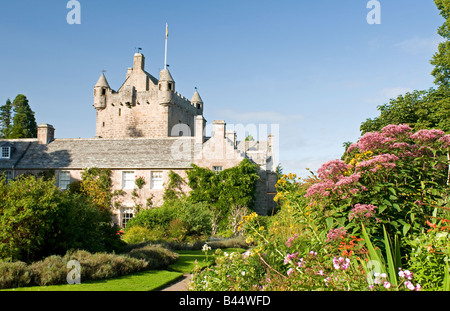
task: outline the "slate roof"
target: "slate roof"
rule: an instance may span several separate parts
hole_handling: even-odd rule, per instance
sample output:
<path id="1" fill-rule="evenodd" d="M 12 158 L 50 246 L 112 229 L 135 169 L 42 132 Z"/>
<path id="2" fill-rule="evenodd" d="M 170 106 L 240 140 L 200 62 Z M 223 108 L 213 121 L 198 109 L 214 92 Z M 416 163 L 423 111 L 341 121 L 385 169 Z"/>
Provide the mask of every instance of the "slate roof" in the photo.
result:
<path id="1" fill-rule="evenodd" d="M 11 142 L 17 147 L 13 153 L 11 160 L 0 160 L 0 169 L 12 168 L 15 163 L 15 169 L 82 169 L 92 167 L 119 169 L 145 169 L 152 168 L 181 169 L 189 168 L 193 160 L 193 145 L 194 141 L 192 137 L 178 138 L 150 139 L 138 138 L 116 139 L 57 139 L 46 145 L 38 144 L 37 140 Z M 180 141 L 184 142 L 185 149 L 175 147 L 180 146 Z"/>

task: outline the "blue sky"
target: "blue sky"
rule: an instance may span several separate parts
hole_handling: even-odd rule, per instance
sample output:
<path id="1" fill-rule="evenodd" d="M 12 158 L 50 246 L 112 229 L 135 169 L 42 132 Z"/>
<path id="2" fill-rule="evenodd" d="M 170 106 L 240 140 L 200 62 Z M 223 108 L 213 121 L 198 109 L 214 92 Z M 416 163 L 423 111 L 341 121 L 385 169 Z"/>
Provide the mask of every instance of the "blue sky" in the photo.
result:
<path id="1" fill-rule="evenodd" d="M 369 25 L 366 20 L 368 0 L 286 0 L 274 1 L 262 0 L 228 1 L 184 0 L 155 1 L 151 0 L 81 0 L 81 25 L 69 25 L 65 19 L 69 11 L 66 0 L 0 0 L 0 104 L 20 93 L 28 97 L 38 123 L 49 123 L 55 126 L 57 138 L 89 138 L 95 136 L 95 111 L 93 107 L 93 88 L 103 69 L 112 88 L 117 90 L 124 81 L 127 67 L 131 67 L 135 47 L 141 47 L 146 59 L 146 70 L 156 77 L 163 67 L 165 23 L 169 23 L 168 62 L 179 92 L 190 99 L 196 86 L 205 102 L 204 114 L 209 123 L 217 119 L 233 124 L 279 124 L 279 141 L 280 161 L 284 171 L 306 176 L 306 167 L 315 170 L 324 162 L 340 157 L 343 152 L 342 142 L 358 140 L 360 123 L 378 115 L 377 106 L 400 94 L 417 89 L 427 89 L 433 86 L 430 61 L 441 39 L 437 34 L 437 28 L 444 22 L 432 0 L 381 0 L 381 25 Z"/>

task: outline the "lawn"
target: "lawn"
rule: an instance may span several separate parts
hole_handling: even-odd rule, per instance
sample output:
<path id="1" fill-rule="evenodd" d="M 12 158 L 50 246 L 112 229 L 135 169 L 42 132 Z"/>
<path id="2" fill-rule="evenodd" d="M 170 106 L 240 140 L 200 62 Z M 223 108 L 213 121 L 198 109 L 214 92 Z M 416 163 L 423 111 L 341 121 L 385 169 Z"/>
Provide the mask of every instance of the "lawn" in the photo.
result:
<path id="1" fill-rule="evenodd" d="M 149 291 L 156 290 L 170 283 L 183 276 L 183 273 L 174 271 L 158 270 L 150 270 L 129 275 L 106 280 L 90 281 L 84 283 L 71 285 L 67 284 L 63 285 L 27 287 L 12 289 L 14 291 Z"/>
<path id="2" fill-rule="evenodd" d="M 176 251 L 179 255 L 178 260 L 167 268 L 171 271 L 163 270 L 153 270 L 145 271 L 111 279 L 83 282 L 81 284 L 71 285 L 67 284 L 50 286 L 38 286 L 9 289 L 6 291 L 152 291 L 160 289 L 169 284 L 174 282 L 185 274 L 191 273 L 197 263 L 201 268 L 214 264 L 214 251 L 209 251 L 207 256 L 200 250 L 189 250 L 187 251 Z M 244 251 L 241 249 L 229 248 L 222 250 L 228 252 Z"/>

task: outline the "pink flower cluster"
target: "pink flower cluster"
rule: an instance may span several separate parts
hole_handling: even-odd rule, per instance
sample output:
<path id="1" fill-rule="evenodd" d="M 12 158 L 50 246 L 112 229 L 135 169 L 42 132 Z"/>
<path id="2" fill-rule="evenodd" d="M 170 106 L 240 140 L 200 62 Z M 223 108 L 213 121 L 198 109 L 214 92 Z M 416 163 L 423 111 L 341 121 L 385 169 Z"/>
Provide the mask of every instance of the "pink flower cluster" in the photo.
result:
<path id="1" fill-rule="evenodd" d="M 374 283 L 373 285 L 369 285 L 369 289 L 372 291 L 375 285 L 374 284 L 378 284 L 382 284 L 386 289 L 388 289 L 392 286 L 391 285 L 386 279 L 387 279 L 387 274 L 385 273 L 377 273 L 379 272 L 374 273 L 375 278 Z"/>
<path id="2" fill-rule="evenodd" d="M 285 244 L 286 244 L 286 246 L 290 248 L 292 246 L 292 242 L 298 237 L 298 234 L 295 234 L 295 235 L 291 237 L 287 240 Z"/>
<path id="3" fill-rule="evenodd" d="M 368 168 L 372 172 L 376 172 L 380 169 L 382 168 L 389 169 L 395 168 L 396 164 L 394 162 L 400 160 L 398 159 L 400 158 L 393 154 L 383 154 L 376 156 L 369 160 L 363 161 L 358 163 L 355 170 L 359 170 L 363 168 Z"/>
<path id="4" fill-rule="evenodd" d="M 448 135 L 442 136 L 439 140 L 440 143 L 442 143 L 442 147 L 445 148 L 449 148 L 450 146 L 450 134 Z"/>
<path id="5" fill-rule="evenodd" d="M 398 125 L 390 124 L 392 125 L 388 125 L 383 128 L 382 128 L 381 132 L 387 136 L 392 137 L 397 137 L 401 135 L 410 136 L 410 131 L 413 129 L 407 124 L 402 124 Z"/>
<path id="6" fill-rule="evenodd" d="M 318 170 L 318 177 L 321 179 L 329 179 L 334 177 L 338 177 L 342 176 L 344 172 L 346 172 L 349 168 L 349 167 L 344 161 L 340 160 L 336 159 L 338 160 L 332 160 L 327 162 L 321 166 Z"/>
<path id="7" fill-rule="evenodd" d="M 358 219 L 363 218 L 369 218 L 375 215 L 375 209 L 377 209 L 377 206 L 372 205 L 368 204 L 356 204 L 352 210 L 350 211 L 349 218 L 350 221 L 354 219 L 354 218 Z"/>
<path id="8" fill-rule="evenodd" d="M 411 136 L 412 139 L 423 143 L 430 143 L 440 138 L 446 134 L 441 130 L 431 129 L 433 130 L 422 129 L 424 130 L 420 130 Z"/>
<path id="9" fill-rule="evenodd" d="M 344 237 L 347 235 L 347 230 L 343 227 L 339 227 L 341 228 L 334 229 L 330 229 L 327 235 L 327 239 L 326 242 L 334 241 Z"/>
<path id="10" fill-rule="evenodd" d="M 298 255 L 298 251 L 297 253 L 291 254 L 287 253 L 287 254 L 284 260 L 284 264 L 287 264 L 292 261 L 296 259 Z"/>
<path id="11" fill-rule="evenodd" d="M 360 139 L 358 143 L 358 147 L 361 152 L 377 150 L 375 149 L 381 149 L 386 147 L 388 143 L 393 142 L 394 138 L 386 136 L 384 133 L 380 133 L 380 132 L 375 131 L 373 132 L 369 132 L 364 134 Z"/>
<path id="12" fill-rule="evenodd" d="M 421 289 L 421 285 L 419 284 L 418 283 L 415 287 L 414 285 L 411 281 L 413 277 L 413 274 L 408 270 L 402 270 L 400 267 L 399 269 L 398 276 L 400 277 L 406 287 L 407 288 L 412 291 L 420 291 Z"/>
<path id="13" fill-rule="evenodd" d="M 350 259 L 348 258 L 339 257 L 339 258 L 334 257 L 333 261 L 333 265 L 336 270 L 345 270 L 349 268 L 350 264 Z"/>

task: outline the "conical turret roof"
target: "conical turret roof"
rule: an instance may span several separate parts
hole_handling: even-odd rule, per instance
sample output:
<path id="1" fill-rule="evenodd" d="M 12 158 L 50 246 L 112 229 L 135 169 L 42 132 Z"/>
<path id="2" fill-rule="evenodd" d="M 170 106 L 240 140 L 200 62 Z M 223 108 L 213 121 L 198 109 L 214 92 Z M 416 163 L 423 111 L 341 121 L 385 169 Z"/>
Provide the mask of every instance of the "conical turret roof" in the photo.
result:
<path id="1" fill-rule="evenodd" d="M 108 83 L 104 74 L 102 72 L 102 74 L 99 79 L 95 86 L 96 87 L 103 87 L 110 88 L 109 84 Z"/>
<path id="2" fill-rule="evenodd" d="M 168 69 L 167 68 L 160 71 L 160 79 L 158 80 L 162 81 L 165 81 L 174 82 L 174 81 Z"/>
<path id="3" fill-rule="evenodd" d="M 196 90 L 191 100 L 192 103 L 203 103 L 203 102 L 197 90 Z"/>

